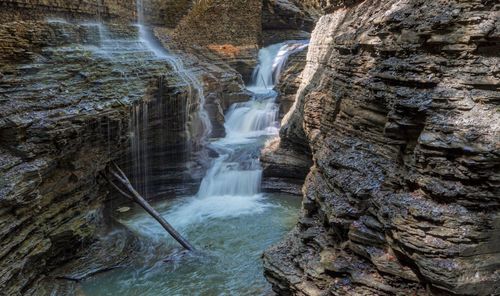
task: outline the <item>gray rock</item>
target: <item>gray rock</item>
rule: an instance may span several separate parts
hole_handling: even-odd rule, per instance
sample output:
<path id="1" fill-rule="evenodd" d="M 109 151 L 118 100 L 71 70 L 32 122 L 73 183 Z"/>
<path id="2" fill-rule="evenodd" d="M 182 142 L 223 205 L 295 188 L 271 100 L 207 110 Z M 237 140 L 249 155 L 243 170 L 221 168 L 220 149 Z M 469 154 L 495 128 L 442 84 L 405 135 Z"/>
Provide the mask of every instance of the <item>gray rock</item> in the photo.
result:
<path id="1" fill-rule="evenodd" d="M 467 1 L 395 1 L 366 1 L 340 8 L 321 18 L 315 28 L 295 107 L 287 116 L 281 132 L 281 143 L 286 143 L 289 150 L 303 152 L 305 144 L 311 148 L 314 165 L 304 185 L 303 217 L 317 222 L 299 225 L 282 243 L 267 250 L 264 256 L 265 274 L 279 295 L 415 295 L 438 294 L 487 295 L 500 293 L 500 278 L 497 271 L 500 263 L 499 224 L 500 192 L 498 188 L 500 116 L 497 109 L 498 88 L 497 79 L 499 54 L 489 49 L 498 47 L 498 39 L 492 24 L 498 22 L 498 7 L 491 2 Z"/>

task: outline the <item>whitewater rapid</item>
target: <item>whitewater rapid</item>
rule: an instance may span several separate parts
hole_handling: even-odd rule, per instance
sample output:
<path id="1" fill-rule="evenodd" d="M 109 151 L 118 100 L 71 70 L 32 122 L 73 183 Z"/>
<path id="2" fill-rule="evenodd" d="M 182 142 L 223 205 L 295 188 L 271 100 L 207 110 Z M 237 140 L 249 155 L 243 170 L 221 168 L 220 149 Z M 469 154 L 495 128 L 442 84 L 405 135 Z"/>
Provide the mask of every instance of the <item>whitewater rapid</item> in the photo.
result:
<path id="1" fill-rule="evenodd" d="M 211 143 L 212 148 L 219 153 L 219 157 L 215 159 L 202 182 L 197 195 L 183 205 L 173 209 L 172 216 L 187 217 L 192 217 L 193 222 L 200 223 L 200 217 L 214 218 L 213 217 L 235 216 L 260 212 L 270 207 L 260 190 L 262 175 L 262 169 L 259 162 L 260 150 L 264 142 L 270 137 L 277 136 L 279 129 L 278 115 L 279 107 L 276 101 L 278 94 L 274 89 L 277 83 L 289 56 L 308 47 L 308 41 L 289 41 L 264 48 L 259 51 L 259 63 L 252 76 L 252 81 L 247 88 L 254 94 L 250 101 L 242 103 L 236 103 L 232 105 L 226 115 L 225 129 L 227 133 L 225 137 Z M 178 224 L 185 224 L 187 219 L 183 218 L 183 223 Z"/>

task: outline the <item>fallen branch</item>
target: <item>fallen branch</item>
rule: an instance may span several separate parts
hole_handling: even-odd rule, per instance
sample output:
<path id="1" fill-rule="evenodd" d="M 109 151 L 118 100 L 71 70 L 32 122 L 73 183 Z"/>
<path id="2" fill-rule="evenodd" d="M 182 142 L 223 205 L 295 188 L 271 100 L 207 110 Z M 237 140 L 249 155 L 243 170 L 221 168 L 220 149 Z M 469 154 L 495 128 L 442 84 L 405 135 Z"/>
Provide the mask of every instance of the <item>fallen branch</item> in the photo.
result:
<path id="1" fill-rule="evenodd" d="M 174 229 L 153 207 L 136 191 L 127 177 L 123 171 L 119 168 L 117 164 L 113 162 L 113 167 L 109 167 L 109 173 L 127 190 L 124 190 L 121 188 L 112 180 L 105 175 L 104 176 L 106 179 L 119 193 L 137 203 L 156 220 L 157 220 L 164 229 L 178 242 L 186 249 L 190 251 L 194 251 L 196 249 Z"/>

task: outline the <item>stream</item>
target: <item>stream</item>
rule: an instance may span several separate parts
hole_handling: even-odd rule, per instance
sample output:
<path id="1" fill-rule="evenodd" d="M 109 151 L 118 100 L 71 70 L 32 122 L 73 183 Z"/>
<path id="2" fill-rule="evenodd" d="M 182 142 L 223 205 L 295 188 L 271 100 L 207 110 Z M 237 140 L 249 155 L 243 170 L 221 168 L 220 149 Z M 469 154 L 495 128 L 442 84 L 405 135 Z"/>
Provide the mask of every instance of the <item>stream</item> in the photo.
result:
<path id="1" fill-rule="evenodd" d="M 260 257 L 264 250 L 281 239 L 297 222 L 301 198 L 287 195 L 262 193 L 260 187 L 262 172 L 259 160 L 260 150 L 268 139 L 277 136 L 279 130 L 277 94 L 274 90 L 287 59 L 290 55 L 307 47 L 307 41 L 288 41 L 261 49 L 259 53 L 259 66 L 254 70 L 253 80 L 247 88 L 254 94 L 251 101 L 233 104 L 226 113 L 225 138 L 210 140 L 209 147 L 218 154 L 202 181 L 198 193 L 194 196 L 177 198 L 152 205 L 199 250 L 191 254 L 182 251 L 174 240 L 168 236 L 158 223 L 138 208 L 134 207 L 129 212 L 117 214 L 117 221 L 141 238 L 140 251 L 135 253 L 130 266 L 95 275 L 82 282 L 83 292 L 88 295 L 262 295 L 270 292 L 270 285 L 265 281 Z"/>

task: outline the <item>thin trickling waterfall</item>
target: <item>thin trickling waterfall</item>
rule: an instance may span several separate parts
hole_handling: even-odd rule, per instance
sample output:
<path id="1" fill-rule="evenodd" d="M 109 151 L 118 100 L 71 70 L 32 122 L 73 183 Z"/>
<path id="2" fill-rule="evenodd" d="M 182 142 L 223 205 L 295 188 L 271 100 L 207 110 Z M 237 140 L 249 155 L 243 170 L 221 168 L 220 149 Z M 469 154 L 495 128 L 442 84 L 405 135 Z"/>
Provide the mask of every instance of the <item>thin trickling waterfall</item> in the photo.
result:
<path id="1" fill-rule="evenodd" d="M 139 25 L 144 24 L 144 11 L 143 0 L 136 0 L 136 7 L 137 21 Z"/>
<path id="2" fill-rule="evenodd" d="M 100 26 L 101 44 L 102 53 L 114 57 L 123 58 L 122 52 L 126 53 L 132 51 L 142 56 L 156 60 L 163 60 L 169 64 L 178 77 L 187 87 L 187 100 L 181 104 L 176 99 L 172 99 L 172 103 L 183 109 L 176 113 L 182 115 L 184 118 L 168 119 L 161 114 L 157 117 L 163 120 L 170 120 L 168 124 L 160 123 L 160 127 L 165 129 L 165 133 L 169 130 L 169 126 L 181 122 L 185 128 L 186 134 L 186 145 L 182 149 L 187 152 L 179 157 L 185 161 L 186 165 L 190 164 L 191 151 L 201 151 L 207 142 L 212 130 L 211 122 L 205 107 L 205 98 L 203 86 L 196 76 L 186 68 L 178 57 L 166 51 L 158 42 L 151 31 L 144 23 L 144 5 L 143 0 L 136 0 L 138 38 L 134 40 L 123 40 L 110 38 L 109 34 L 104 26 Z M 142 194 L 148 197 L 151 188 L 149 179 L 153 179 L 155 172 L 151 158 L 155 156 L 155 162 L 161 160 L 163 153 L 156 151 L 154 155 L 150 155 L 152 146 L 162 143 L 152 142 L 148 133 L 151 116 L 150 112 L 161 112 L 168 109 L 161 94 L 163 89 L 163 76 L 159 80 L 159 97 L 154 102 L 145 100 L 139 101 L 132 111 L 130 126 L 132 161 L 134 167 L 132 181 Z M 197 111 L 198 117 L 190 118 L 191 108 L 193 104 L 199 106 Z M 163 134 L 159 138 L 164 139 Z"/>
<path id="3" fill-rule="evenodd" d="M 138 186 L 138 190 L 147 196 L 148 191 L 147 190 L 148 178 L 151 174 L 149 162 L 148 135 L 148 121 L 149 115 L 147 102 L 144 104 L 139 104 L 133 107 L 129 128 L 132 134 L 131 145 L 131 151 L 134 161 L 133 171 L 135 180 L 141 180 L 141 182 L 136 182 L 136 186 Z"/>

